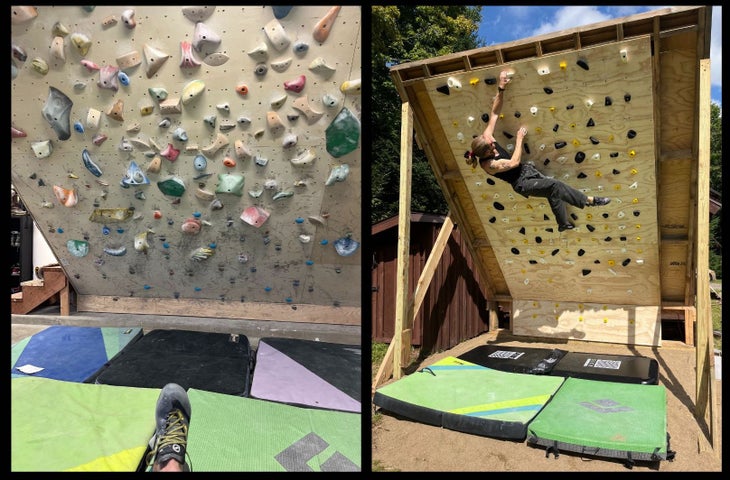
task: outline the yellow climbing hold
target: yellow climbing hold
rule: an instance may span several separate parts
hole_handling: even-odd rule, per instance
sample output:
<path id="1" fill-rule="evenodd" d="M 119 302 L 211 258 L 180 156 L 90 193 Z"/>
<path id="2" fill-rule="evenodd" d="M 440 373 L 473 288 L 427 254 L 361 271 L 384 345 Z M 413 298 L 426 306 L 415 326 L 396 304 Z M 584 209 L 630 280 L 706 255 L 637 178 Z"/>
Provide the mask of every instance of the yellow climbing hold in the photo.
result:
<path id="1" fill-rule="evenodd" d="M 603 321 L 604 323 L 608 323 L 608 319 L 606 318 L 604 318 Z"/>
<path id="2" fill-rule="evenodd" d="M 636 154 L 635 149 L 634 151 L 633 149 L 628 152 L 630 157 L 634 157 Z"/>
<path id="3" fill-rule="evenodd" d="M 477 78 L 471 78 L 469 82 L 470 84 L 470 85 L 474 86 L 478 84 L 479 83 L 479 79 Z"/>
<path id="4" fill-rule="evenodd" d="M 609 266 L 613 266 L 615 265 L 615 261 L 613 260 L 609 260 L 608 263 Z"/>
<path id="5" fill-rule="evenodd" d="M 639 202 L 638 198 L 633 198 L 632 201 L 633 204 L 637 204 Z"/>
<path id="6" fill-rule="evenodd" d="M 591 220 L 593 218 L 592 215 L 593 214 L 588 213 L 586 216 L 587 220 Z"/>
<path id="7" fill-rule="evenodd" d="M 601 176 L 602 178 L 602 173 L 600 170 L 595 172 L 595 176 L 600 178 Z"/>
<path id="8" fill-rule="evenodd" d="M 539 134 L 542 133 L 542 128 L 540 127 L 536 127 L 535 131 Z"/>
<path id="9" fill-rule="evenodd" d="M 183 89 L 182 103 L 186 104 L 198 96 L 204 91 L 205 87 L 205 83 L 201 80 L 193 80 L 186 85 Z"/>
<path id="10" fill-rule="evenodd" d="M 638 171 L 636 168 L 632 168 L 630 172 L 632 176 L 633 175 L 635 175 L 639 172 Z"/>
<path id="11" fill-rule="evenodd" d="M 566 70 L 567 68 L 567 62 L 565 61 L 561 61 L 559 64 L 560 69 L 562 70 Z"/>

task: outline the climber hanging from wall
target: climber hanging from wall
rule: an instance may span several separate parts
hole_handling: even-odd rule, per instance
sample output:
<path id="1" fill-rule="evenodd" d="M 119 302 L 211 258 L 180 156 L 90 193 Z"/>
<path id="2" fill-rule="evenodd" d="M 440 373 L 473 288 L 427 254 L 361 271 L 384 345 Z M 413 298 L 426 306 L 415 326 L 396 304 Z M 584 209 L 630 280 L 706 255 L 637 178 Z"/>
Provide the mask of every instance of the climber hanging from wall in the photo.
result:
<path id="1" fill-rule="evenodd" d="M 470 152 L 465 155 L 467 164 L 473 167 L 480 166 L 486 173 L 509 183 L 516 192 L 526 197 L 543 197 L 547 199 L 557 222 L 559 232 L 575 228 L 570 220 L 566 208 L 566 203 L 582 209 L 586 206 L 598 206 L 607 205 L 610 201 L 608 197 L 588 196 L 576 189 L 553 178 L 545 176 L 530 163 L 522 163 L 523 142 L 528 130 L 523 126 L 517 131 L 514 149 L 511 155 L 502 146 L 497 143 L 493 135 L 502 108 L 504 92 L 512 77 L 512 71 L 504 70 L 500 73 L 497 93 L 494 98 L 491 112 L 487 126 L 482 134 L 473 138 Z"/>

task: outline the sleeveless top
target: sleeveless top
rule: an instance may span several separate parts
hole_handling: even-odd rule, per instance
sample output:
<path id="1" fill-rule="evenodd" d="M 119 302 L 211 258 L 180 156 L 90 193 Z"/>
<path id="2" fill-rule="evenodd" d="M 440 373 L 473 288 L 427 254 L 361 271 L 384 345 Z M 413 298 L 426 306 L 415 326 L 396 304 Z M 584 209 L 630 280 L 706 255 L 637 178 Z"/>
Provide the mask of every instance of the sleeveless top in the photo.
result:
<path id="1" fill-rule="evenodd" d="M 499 172 L 492 175 L 503 180 L 512 185 L 516 183 L 522 172 L 523 166 L 522 162 L 516 167 L 506 171 Z M 499 153 L 499 159 L 510 159 L 511 156 L 502 146 L 495 142 L 495 147 Z"/>

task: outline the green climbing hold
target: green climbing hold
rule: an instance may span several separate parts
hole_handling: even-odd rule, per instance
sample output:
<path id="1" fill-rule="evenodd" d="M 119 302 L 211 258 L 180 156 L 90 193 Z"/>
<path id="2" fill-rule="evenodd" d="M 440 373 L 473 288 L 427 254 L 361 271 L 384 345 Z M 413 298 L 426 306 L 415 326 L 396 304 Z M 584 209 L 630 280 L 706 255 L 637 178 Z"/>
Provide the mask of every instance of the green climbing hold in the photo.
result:
<path id="1" fill-rule="evenodd" d="M 86 256 L 89 252 L 89 246 L 88 242 L 81 240 L 68 240 L 66 245 L 68 250 L 73 256 L 78 257 L 82 257 Z"/>
<path id="2" fill-rule="evenodd" d="M 216 193 L 230 193 L 238 196 L 242 196 L 244 183 L 244 176 L 240 174 L 232 174 L 222 173 L 218 175 L 219 182 L 216 189 Z"/>
<path id="3" fill-rule="evenodd" d="M 358 148 L 360 133 L 360 121 L 347 108 L 343 108 L 338 114 L 326 130 L 326 150 L 334 157 L 340 157 L 349 153 Z"/>
<path id="4" fill-rule="evenodd" d="M 185 186 L 183 180 L 177 177 L 173 176 L 157 182 L 157 186 L 163 194 L 168 195 L 174 197 L 182 197 L 185 191 Z"/>

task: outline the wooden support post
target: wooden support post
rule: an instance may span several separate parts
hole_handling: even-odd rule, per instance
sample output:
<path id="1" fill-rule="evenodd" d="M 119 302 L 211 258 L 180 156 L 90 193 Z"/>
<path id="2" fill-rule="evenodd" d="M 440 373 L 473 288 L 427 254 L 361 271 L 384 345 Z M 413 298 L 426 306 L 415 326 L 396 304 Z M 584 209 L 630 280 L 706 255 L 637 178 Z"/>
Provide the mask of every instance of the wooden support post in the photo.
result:
<path id="1" fill-rule="evenodd" d="M 436 269 L 437 269 L 439 260 L 441 259 L 449 238 L 453 230 L 454 224 L 449 213 L 440 230 L 437 238 L 422 271 L 415 290 L 411 315 L 411 325 L 415 321 L 415 317 L 418 313 Z"/>
<path id="2" fill-rule="evenodd" d="M 401 148 L 399 204 L 399 219 L 398 230 L 396 312 L 394 336 L 393 341 L 395 345 L 393 373 L 393 379 L 399 379 L 402 375 L 403 361 L 408 358 L 408 354 L 410 350 L 412 325 L 409 321 L 408 315 L 409 305 L 409 279 L 408 275 L 410 250 L 411 183 L 412 167 L 413 119 L 413 113 L 408 102 L 404 102 L 402 106 L 401 125 Z"/>
<path id="3" fill-rule="evenodd" d="M 415 318 L 419 311 L 438 264 L 439 259 L 442 257 L 444 250 L 453 229 L 454 224 L 449 214 L 445 220 L 430 254 L 422 271 L 415 290 L 412 301 L 408 301 L 408 312 L 407 317 L 410 326 L 414 324 Z M 395 347 L 395 342 L 391 341 L 371 386 L 371 395 L 374 395 L 377 387 L 393 374 L 393 362 Z M 406 336 L 402 336 L 403 342 Z"/>
<path id="4" fill-rule="evenodd" d="M 696 308 L 697 316 L 696 331 L 696 396 L 695 415 L 698 420 L 708 419 L 711 446 L 717 455 L 719 437 L 715 412 L 716 404 L 714 370 L 714 346 L 709 284 L 709 195 L 710 135 L 711 131 L 710 118 L 710 59 L 701 59 L 698 78 L 699 90 L 698 101 L 699 109 L 698 138 L 697 207 L 695 251 L 695 262 L 697 275 Z M 704 442 L 700 441 L 700 450 L 704 448 Z"/>
<path id="5" fill-rule="evenodd" d="M 70 316 L 70 285 L 67 280 L 65 287 L 60 291 L 60 316 Z"/>

